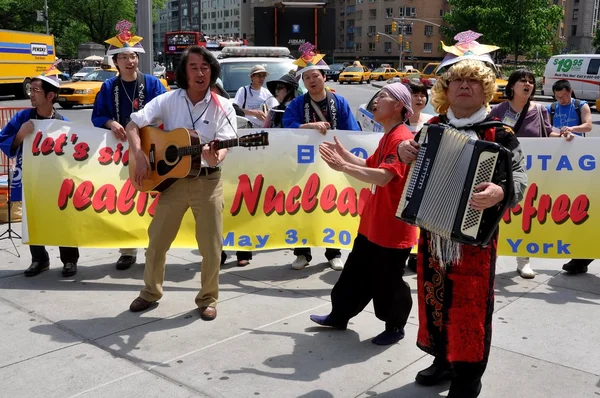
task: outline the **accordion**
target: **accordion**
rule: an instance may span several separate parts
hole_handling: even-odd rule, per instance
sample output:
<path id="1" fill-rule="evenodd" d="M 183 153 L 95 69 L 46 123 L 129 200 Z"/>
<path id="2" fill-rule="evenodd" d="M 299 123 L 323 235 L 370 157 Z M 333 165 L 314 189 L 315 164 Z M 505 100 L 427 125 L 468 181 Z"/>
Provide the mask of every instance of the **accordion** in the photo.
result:
<path id="1" fill-rule="evenodd" d="M 502 217 L 514 192 L 512 177 L 512 155 L 511 151 L 493 142 L 477 139 L 474 133 L 460 131 L 446 125 L 424 125 L 418 138 L 420 146 L 416 161 L 411 166 L 396 214 L 397 218 L 436 234 L 443 238 L 464 244 L 482 246 L 488 244 Z M 476 186 L 483 182 L 497 182 L 506 179 L 506 190 L 504 200 L 497 205 L 482 211 L 473 209 L 469 202 Z"/>

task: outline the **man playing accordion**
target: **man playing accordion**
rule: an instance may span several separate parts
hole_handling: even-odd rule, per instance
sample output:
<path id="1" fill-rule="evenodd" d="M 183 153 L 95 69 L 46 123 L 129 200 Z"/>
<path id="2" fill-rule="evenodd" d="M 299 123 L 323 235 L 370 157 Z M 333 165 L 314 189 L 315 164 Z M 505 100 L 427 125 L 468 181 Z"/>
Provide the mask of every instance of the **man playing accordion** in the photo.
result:
<path id="1" fill-rule="evenodd" d="M 419 326 L 417 346 L 435 357 L 432 366 L 419 372 L 416 377 L 417 384 L 435 385 L 445 380 L 451 380 L 449 398 L 469 398 L 478 396 L 482 388 L 481 378 L 486 368 L 491 345 L 491 329 L 494 299 L 494 284 L 498 234 L 497 228 L 488 244 L 484 246 L 467 245 L 448 240 L 422 228 L 419 241 L 417 267 Z M 449 53 L 440 66 L 447 69 L 437 81 L 432 89 L 432 102 L 439 116 L 429 120 L 430 124 L 447 124 L 478 139 L 495 142 L 512 152 L 513 189 L 508 189 L 506 180 L 480 183 L 469 202 L 475 210 L 483 210 L 497 206 L 499 202 L 508 199 L 508 206 L 512 207 L 521 200 L 527 185 L 524 158 L 520 145 L 512 130 L 499 123 L 490 123 L 489 104 L 496 89 L 494 71 L 483 62 L 493 63 L 488 53 L 498 47 L 481 45 L 475 41 L 480 35 L 469 30 L 454 37 L 459 43 L 452 47 L 443 46 Z M 420 145 L 414 140 L 402 142 L 398 147 L 398 155 L 401 161 L 410 163 L 416 160 Z M 512 193 L 512 197 L 505 199 L 505 193 Z"/>

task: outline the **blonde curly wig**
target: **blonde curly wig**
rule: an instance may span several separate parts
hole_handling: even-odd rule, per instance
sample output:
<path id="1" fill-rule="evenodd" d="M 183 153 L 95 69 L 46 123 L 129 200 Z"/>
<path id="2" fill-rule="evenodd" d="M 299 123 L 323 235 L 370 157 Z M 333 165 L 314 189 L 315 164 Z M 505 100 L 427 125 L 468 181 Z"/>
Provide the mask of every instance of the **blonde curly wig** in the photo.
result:
<path id="1" fill-rule="evenodd" d="M 434 108 L 438 114 L 446 114 L 450 106 L 447 94 L 448 85 L 451 80 L 464 79 L 474 79 L 481 82 L 485 97 L 485 106 L 488 112 L 491 110 L 489 104 L 497 90 L 496 85 L 496 77 L 493 70 L 480 61 L 471 59 L 467 59 L 459 62 L 453 65 L 439 77 L 431 90 L 432 96 L 431 101 Z"/>

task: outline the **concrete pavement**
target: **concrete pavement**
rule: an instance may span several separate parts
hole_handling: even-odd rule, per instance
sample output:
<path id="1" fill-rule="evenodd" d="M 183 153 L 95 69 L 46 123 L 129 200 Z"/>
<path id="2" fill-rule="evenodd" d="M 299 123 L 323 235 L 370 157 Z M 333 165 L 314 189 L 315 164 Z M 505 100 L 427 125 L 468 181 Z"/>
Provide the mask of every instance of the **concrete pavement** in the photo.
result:
<path id="1" fill-rule="evenodd" d="M 1 240 L 0 253 L 0 396 L 9 397 L 283 397 L 323 398 L 334 397 L 445 397 L 449 385 L 427 388 L 413 384 L 416 372 L 430 365 L 432 359 L 416 347 L 417 318 L 415 274 L 409 273 L 406 278 L 413 291 L 414 304 L 404 340 L 390 347 L 374 346 L 370 341 L 385 326 L 375 316 L 371 305 L 351 322 L 346 332 L 316 327 L 307 317 L 311 314 L 326 314 L 330 309 L 330 290 L 340 275 L 326 266 L 322 250 L 315 250 L 313 263 L 300 272 L 289 269 L 293 254 L 287 250 L 256 253 L 249 267 L 236 268 L 234 255 L 221 271 L 221 296 L 216 321 L 202 322 L 193 301 L 199 287 L 200 257 L 196 250 L 177 249 L 169 251 L 164 296 L 156 308 L 140 314 L 129 313 L 128 307 L 142 285 L 143 265 L 139 264 L 126 271 L 117 271 L 112 264 L 118 257 L 118 250 L 82 249 L 77 276 L 63 279 L 57 248 L 50 248 L 51 270 L 31 279 L 21 275 L 30 262 L 28 247 L 16 242 L 22 257 L 16 257 L 11 241 Z M 599 397 L 600 391 L 600 263 L 593 263 L 588 274 L 571 277 L 560 272 L 563 261 L 534 259 L 531 266 L 540 274 L 527 282 L 516 275 L 514 258 L 500 257 L 497 271 L 493 347 L 481 397 Z M 137 259 L 143 262 L 143 249 Z"/>

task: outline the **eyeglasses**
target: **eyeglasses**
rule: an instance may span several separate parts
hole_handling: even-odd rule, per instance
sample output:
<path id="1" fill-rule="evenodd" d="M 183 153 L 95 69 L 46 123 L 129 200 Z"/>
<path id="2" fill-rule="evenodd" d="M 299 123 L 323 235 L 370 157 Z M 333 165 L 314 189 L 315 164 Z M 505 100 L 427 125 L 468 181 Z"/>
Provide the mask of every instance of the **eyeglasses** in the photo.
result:
<path id="1" fill-rule="evenodd" d="M 128 60 L 133 60 L 131 61 L 137 60 L 137 55 L 133 54 L 128 56 L 126 55 L 117 56 L 117 59 L 121 61 Z"/>
<path id="2" fill-rule="evenodd" d="M 453 83 L 458 82 L 459 84 L 463 84 L 461 83 L 466 82 L 469 86 L 473 86 L 481 83 L 480 82 L 480 81 L 476 79 L 470 78 L 455 78 L 449 80 L 449 83 Z"/>
<path id="3" fill-rule="evenodd" d="M 43 89 L 41 88 L 35 88 L 33 87 L 30 89 L 32 93 L 33 92 L 38 93 L 43 92 Z"/>

